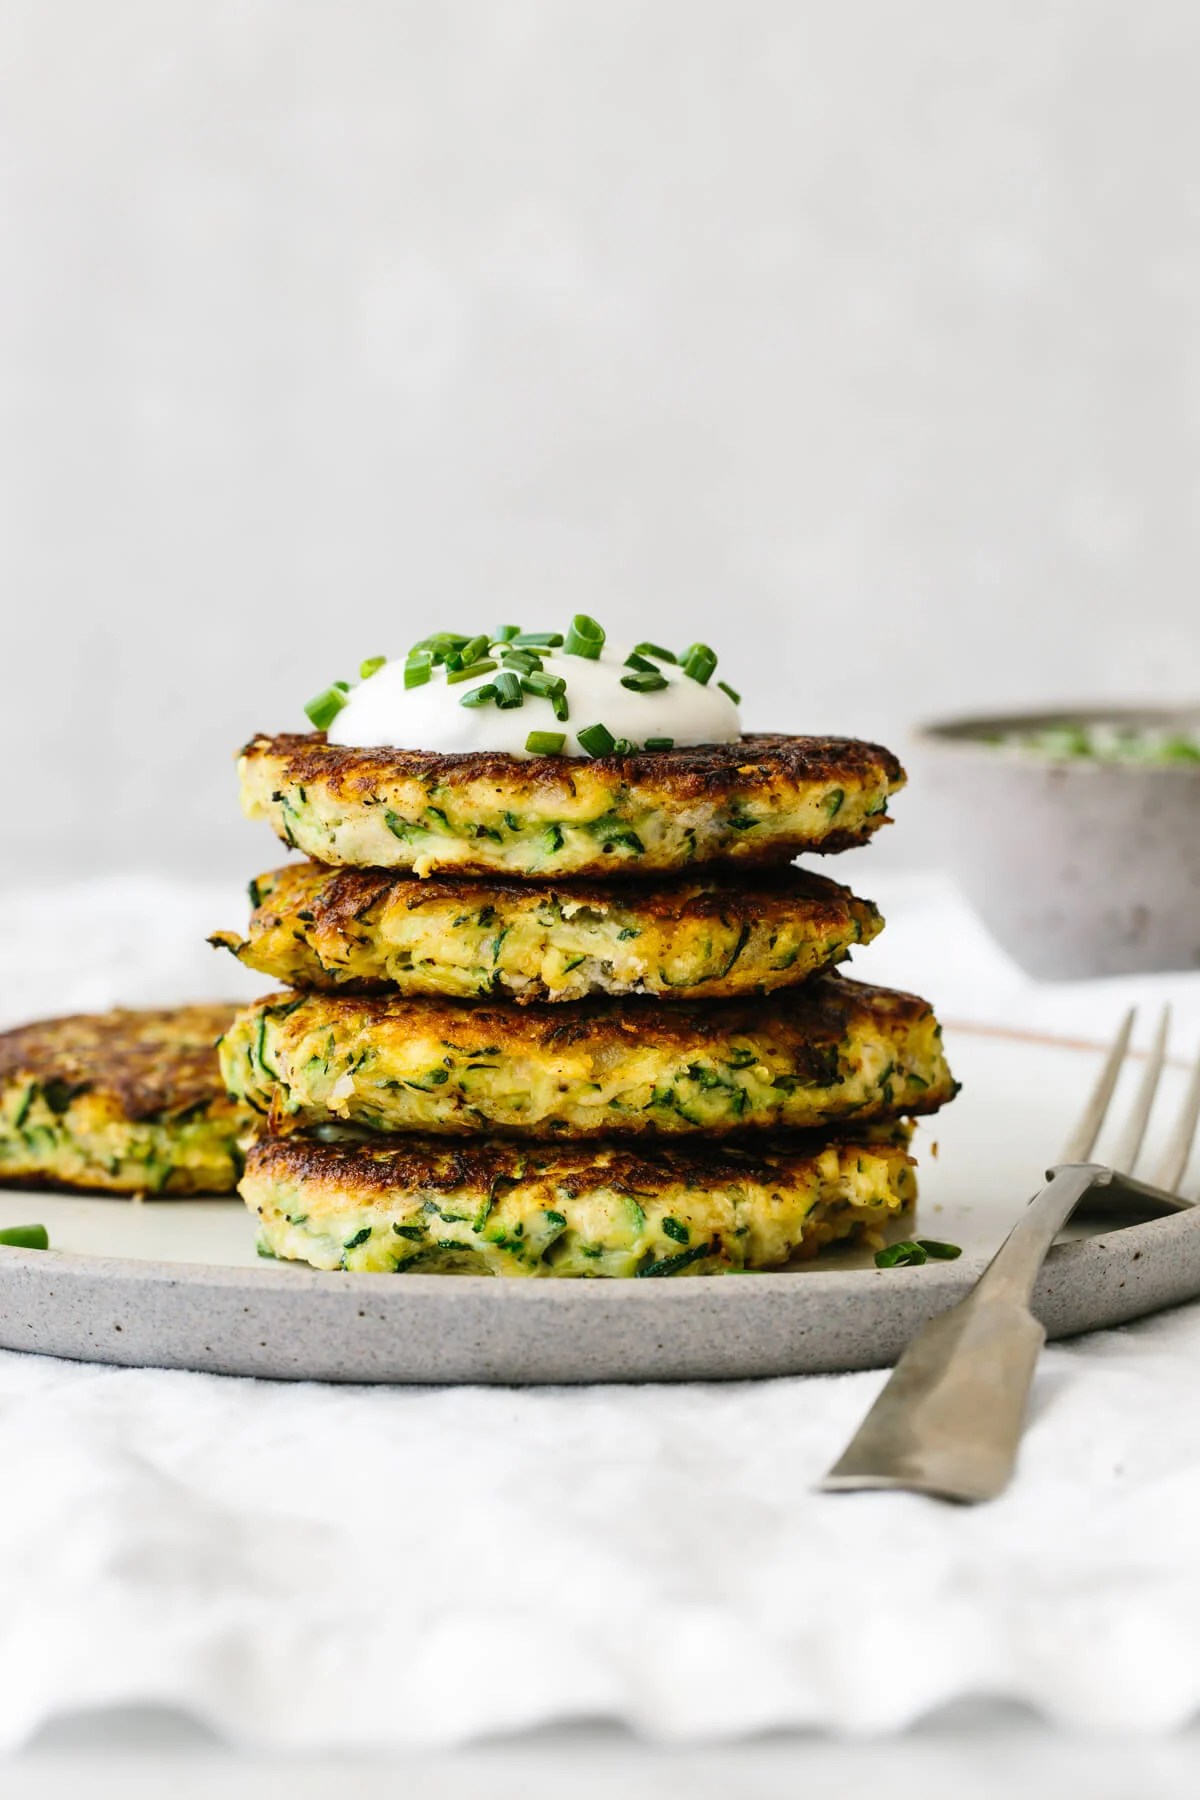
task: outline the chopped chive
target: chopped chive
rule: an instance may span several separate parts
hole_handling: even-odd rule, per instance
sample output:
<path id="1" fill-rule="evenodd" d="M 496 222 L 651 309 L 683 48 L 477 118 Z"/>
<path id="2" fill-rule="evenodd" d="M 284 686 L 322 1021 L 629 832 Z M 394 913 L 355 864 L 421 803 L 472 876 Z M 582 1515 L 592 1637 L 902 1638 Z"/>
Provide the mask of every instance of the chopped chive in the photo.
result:
<path id="1" fill-rule="evenodd" d="M 434 634 L 423 639 L 413 646 L 410 655 L 428 650 L 435 666 L 445 662 L 450 654 L 458 650 L 470 641 L 468 635 L 447 632 Z"/>
<path id="2" fill-rule="evenodd" d="M 497 669 L 496 660 L 489 658 L 481 658 L 469 666 L 456 668 L 452 668 L 447 663 L 447 685 L 453 685 Z"/>
<path id="3" fill-rule="evenodd" d="M 519 633 L 519 627 L 511 624 L 504 624 L 495 628 L 491 639 L 491 643 L 508 643 L 517 638 Z"/>
<path id="4" fill-rule="evenodd" d="M 324 690 L 305 705 L 304 710 L 315 729 L 319 731 L 326 731 L 346 703 L 346 693 L 340 685 L 334 684 Z"/>
<path id="5" fill-rule="evenodd" d="M 567 682 L 561 677 L 551 676 L 538 669 L 522 677 L 522 687 L 526 692 L 542 697 L 552 698 L 565 692 Z"/>
<path id="6" fill-rule="evenodd" d="M 0 1229 L 0 1244 L 14 1247 L 38 1250 L 45 1250 L 49 1248 L 49 1238 L 45 1226 L 41 1224 L 33 1224 Z"/>
<path id="7" fill-rule="evenodd" d="M 913 1241 L 902 1241 L 875 1252 L 874 1260 L 877 1267 L 883 1269 L 895 1267 L 916 1266 L 923 1264 L 927 1261 L 927 1253 L 920 1243 Z"/>
<path id="8" fill-rule="evenodd" d="M 564 643 L 563 633 L 546 632 L 544 633 L 519 633 L 510 641 L 516 646 L 526 646 L 541 647 L 547 649 L 561 647 Z"/>
<path id="9" fill-rule="evenodd" d="M 590 615 L 576 614 L 573 619 L 565 640 L 565 653 L 577 655 L 590 660 L 598 660 L 605 641 L 605 631 Z"/>
<path id="10" fill-rule="evenodd" d="M 652 737 L 644 740 L 644 749 L 649 751 L 674 749 L 675 740 L 670 737 Z"/>
<path id="11" fill-rule="evenodd" d="M 641 642 L 635 648 L 635 654 L 647 657 L 652 657 L 661 662 L 665 662 L 675 665 L 679 660 L 673 652 L 661 646 L 648 642 Z"/>
<path id="12" fill-rule="evenodd" d="M 657 673 L 654 663 L 645 658 L 638 652 L 634 650 L 625 660 L 625 667 L 642 672 Z"/>
<path id="13" fill-rule="evenodd" d="M 530 674 L 542 671 L 542 663 L 537 654 L 529 651 L 505 649 L 502 655 L 503 666 L 511 668 L 522 674 Z"/>
<path id="14" fill-rule="evenodd" d="M 487 634 L 478 634 L 470 639 L 468 643 L 461 648 L 460 655 L 464 667 L 487 655 L 489 650 L 489 640 Z"/>
<path id="15" fill-rule="evenodd" d="M 448 671 L 459 671 L 464 665 L 462 654 L 456 649 L 446 654 L 444 658 L 445 666 Z"/>
<path id="16" fill-rule="evenodd" d="M 631 739 L 621 737 L 613 742 L 612 754 L 619 756 L 628 756 L 636 753 L 638 747 Z"/>
<path id="17" fill-rule="evenodd" d="M 471 690 L 460 699 L 460 705 L 468 707 L 476 707 L 481 706 L 496 699 L 496 688 L 494 683 L 487 683 L 479 687 Z"/>
<path id="18" fill-rule="evenodd" d="M 524 698 L 519 677 L 510 671 L 503 671 L 496 678 L 494 685 L 496 692 L 496 703 L 499 708 L 506 710 L 521 706 Z"/>
<path id="19" fill-rule="evenodd" d="M 332 685 L 335 689 L 339 690 L 344 694 L 348 694 L 350 690 L 350 684 L 343 680 L 336 680 Z"/>
<path id="20" fill-rule="evenodd" d="M 565 691 L 552 695 L 552 706 L 556 720 L 561 723 L 567 722 L 569 718 L 569 707 Z"/>
<path id="21" fill-rule="evenodd" d="M 565 742 L 565 733 L 533 731 L 528 734 L 525 747 L 527 752 L 532 755 L 561 755 Z"/>
<path id="22" fill-rule="evenodd" d="M 379 655 L 364 660 L 360 666 L 360 680 L 367 680 L 387 663 L 387 656 Z"/>
<path id="23" fill-rule="evenodd" d="M 695 643 L 683 654 L 682 665 L 684 673 L 702 684 L 707 684 L 717 666 L 718 658 L 709 646 L 702 643 Z"/>
<path id="24" fill-rule="evenodd" d="M 596 757 L 612 754 L 616 741 L 605 725 L 599 723 L 588 726 L 577 732 L 576 736 L 579 743 L 589 756 Z"/>
<path id="25" fill-rule="evenodd" d="M 958 1258 L 962 1253 L 961 1247 L 953 1243 L 925 1238 L 916 1241 L 920 1248 L 924 1250 L 929 1258 L 936 1260 L 953 1260 Z"/>
<path id="26" fill-rule="evenodd" d="M 731 700 L 736 706 L 740 706 L 742 697 L 740 693 L 724 680 L 720 680 L 716 684 Z"/>
<path id="27" fill-rule="evenodd" d="M 430 682 L 432 669 L 432 656 L 429 651 L 412 654 L 405 663 L 404 682 L 406 690 L 418 687 Z"/>
<path id="28" fill-rule="evenodd" d="M 655 670 L 651 673 L 635 672 L 621 678 L 621 686 L 634 692 L 647 693 L 665 689 L 668 685 L 666 678 Z"/>

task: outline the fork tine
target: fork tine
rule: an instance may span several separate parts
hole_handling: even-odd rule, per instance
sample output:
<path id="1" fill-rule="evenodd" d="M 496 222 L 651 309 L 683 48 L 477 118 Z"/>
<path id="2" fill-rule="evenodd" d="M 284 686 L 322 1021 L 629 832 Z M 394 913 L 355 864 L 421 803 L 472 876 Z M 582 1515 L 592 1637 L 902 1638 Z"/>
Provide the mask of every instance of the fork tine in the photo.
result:
<path id="1" fill-rule="evenodd" d="M 1178 1121 L 1154 1178 L 1154 1184 L 1169 1194 L 1175 1194 L 1187 1170 L 1200 1117 L 1200 1059 L 1198 1059 L 1183 1103 Z"/>
<path id="2" fill-rule="evenodd" d="M 1170 1005 L 1164 1005 L 1153 1045 L 1133 1108 L 1111 1158 L 1112 1168 L 1132 1176 L 1140 1153 L 1165 1061 L 1171 1018 Z"/>
<path id="3" fill-rule="evenodd" d="M 1064 1164 L 1086 1162 L 1090 1156 L 1104 1121 L 1128 1047 L 1137 1009 L 1130 1008 L 1113 1044 L 1083 1114 L 1063 1149 L 1059 1161 Z"/>

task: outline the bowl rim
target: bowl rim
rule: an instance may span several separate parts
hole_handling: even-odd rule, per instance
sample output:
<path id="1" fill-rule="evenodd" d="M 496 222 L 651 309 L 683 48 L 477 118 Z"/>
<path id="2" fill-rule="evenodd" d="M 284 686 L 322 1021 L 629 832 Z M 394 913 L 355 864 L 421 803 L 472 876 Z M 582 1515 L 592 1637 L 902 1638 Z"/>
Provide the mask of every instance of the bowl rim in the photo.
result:
<path id="1" fill-rule="evenodd" d="M 1200 735 L 1200 701 L 1117 704 L 1103 702 L 990 713 L 975 713 L 919 722 L 909 733 L 914 745 L 960 756 L 984 752 L 989 760 L 1074 770 L 1081 774 L 1162 775 L 1192 779 L 1200 778 L 1200 762 L 1129 762 L 1035 750 L 1026 744 L 985 742 L 985 734 L 1035 731 L 1077 724 L 1127 724 L 1137 726 L 1181 727 Z"/>

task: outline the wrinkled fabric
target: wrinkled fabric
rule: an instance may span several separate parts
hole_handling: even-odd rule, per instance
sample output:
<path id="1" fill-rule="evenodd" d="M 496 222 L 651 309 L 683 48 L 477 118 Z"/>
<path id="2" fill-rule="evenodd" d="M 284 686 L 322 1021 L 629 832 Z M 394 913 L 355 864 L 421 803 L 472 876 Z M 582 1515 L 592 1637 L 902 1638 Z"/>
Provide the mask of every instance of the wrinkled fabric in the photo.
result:
<path id="1" fill-rule="evenodd" d="M 704 1742 L 784 1726 L 884 1734 L 957 1697 L 1022 1699 L 1060 1724 L 1101 1731 L 1176 1727 L 1200 1707 L 1200 1309 L 1191 1308 L 1046 1350 L 1017 1482 L 998 1503 L 966 1510 L 903 1494 L 821 1495 L 812 1491 L 886 1378 L 882 1372 L 722 1385 L 511 1390 L 326 1388 L 80 1365 L 0 1352 L 0 1749 L 13 1746 L 65 1710 L 157 1702 L 174 1705 L 244 1744 L 309 1750 L 443 1744 L 579 1717 L 611 1718 L 663 1742 Z M 147 1004 L 247 988 L 192 936 L 241 919 L 239 896 L 142 879 L 0 902 L 0 944 L 24 942 L 3 977 L 5 1018 L 122 1001 Z M 860 960 L 863 975 L 899 979 L 926 988 L 948 1016 L 1020 1021 L 1103 1037 L 1127 994 L 1159 990 L 1158 982 L 1034 990 L 981 942 L 959 905 L 936 882 L 894 880 L 888 906 L 897 944 Z M 1169 984 L 1187 1020 L 1200 1020 L 1196 981 Z M 940 940 L 946 980 L 933 979 Z"/>

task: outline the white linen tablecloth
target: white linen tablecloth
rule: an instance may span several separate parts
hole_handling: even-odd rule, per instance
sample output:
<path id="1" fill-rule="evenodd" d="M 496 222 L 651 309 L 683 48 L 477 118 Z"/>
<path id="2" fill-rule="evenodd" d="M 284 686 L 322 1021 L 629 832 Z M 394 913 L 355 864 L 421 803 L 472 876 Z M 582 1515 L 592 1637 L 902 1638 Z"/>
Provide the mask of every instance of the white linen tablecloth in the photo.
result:
<path id="1" fill-rule="evenodd" d="M 811 1490 L 884 1381 L 882 1373 L 724 1385 L 585 1389 L 338 1389 L 87 1366 L 0 1352 L 0 1750 L 67 1710 L 151 1702 L 173 1704 L 244 1744 L 314 1750 L 445 1744 L 581 1716 L 615 1719 L 658 1741 L 701 1742 L 796 1725 L 860 1734 L 893 1731 L 956 1697 L 1024 1699 L 1055 1721 L 1104 1731 L 1177 1727 L 1200 1707 L 1200 1309 L 1191 1309 L 1047 1349 L 1017 1482 L 997 1504 L 965 1511 L 907 1495 L 818 1496 Z M 201 944 L 204 931 L 242 918 L 240 894 L 140 877 L 0 899 L 0 1022 L 81 1007 L 160 1003 L 261 987 Z M 1171 994 L 1189 1031 L 1200 1029 L 1200 977 L 1038 988 L 1010 967 L 939 879 L 894 877 L 872 884 L 890 918 L 890 932 L 859 962 L 862 975 L 927 991 L 946 1016 L 1106 1036 L 1126 998 Z"/>

